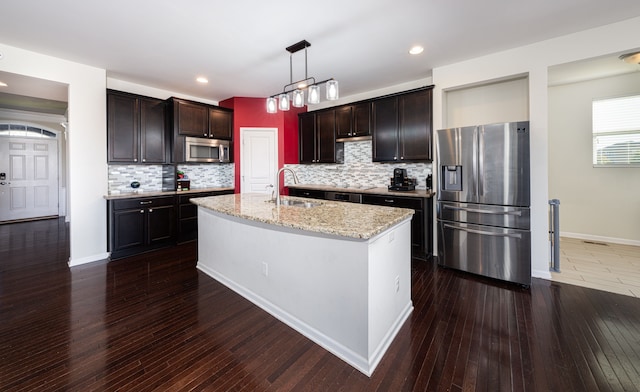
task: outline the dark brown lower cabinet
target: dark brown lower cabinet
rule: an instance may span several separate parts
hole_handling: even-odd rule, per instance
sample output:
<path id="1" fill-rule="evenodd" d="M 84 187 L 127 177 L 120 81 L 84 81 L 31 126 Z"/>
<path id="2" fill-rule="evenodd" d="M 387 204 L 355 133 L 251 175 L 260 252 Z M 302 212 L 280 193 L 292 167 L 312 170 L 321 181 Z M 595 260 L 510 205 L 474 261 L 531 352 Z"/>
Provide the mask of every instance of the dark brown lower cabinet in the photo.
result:
<path id="1" fill-rule="evenodd" d="M 175 244 L 175 197 L 171 196 L 164 196 L 114 200 L 109 200 L 107 204 L 108 210 L 108 242 L 111 259 L 116 259 L 148 251 Z"/>
<path id="2" fill-rule="evenodd" d="M 415 212 L 411 222 L 411 233 L 412 253 L 413 257 L 424 259 L 429 259 L 433 252 L 433 232 L 432 228 L 433 220 L 432 216 L 433 212 L 433 203 L 432 198 L 422 197 L 413 197 L 391 196 L 376 194 L 361 194 L 362 204 L 378 205 L 395 207 L 413 209 Z M 322 190 L 299 188 L 289 188 L 289 195 L 294 196 L 319 199 L 326 199 L 326 192 Z"/>
<path id="3" fill-rule="evenodd" d="M 191 203 L 190 199 L 195 198 L 221 195 L 224 194 L 233 194 L 234 190 L 230 190 L 226 191 L 216 191 L 181 194 L 177 195 L 178 219 L 177 223 L 178 227 L 178 243 L 182 243 L 197 240 L 198 234 L 197 207 L 196 205 Z"/>
<path id="4" fill-rule="evenodd" d="M 378 195 L 363 194 L 362 199 L 363 204 L 379 205 L 403 208 L 413 209 L 415 212 L 412 219 L 411 226 L 411 240 L 413 253 L 414 257 L 427 258 L 432 254 L 432 198 L 388 196 Z"/>

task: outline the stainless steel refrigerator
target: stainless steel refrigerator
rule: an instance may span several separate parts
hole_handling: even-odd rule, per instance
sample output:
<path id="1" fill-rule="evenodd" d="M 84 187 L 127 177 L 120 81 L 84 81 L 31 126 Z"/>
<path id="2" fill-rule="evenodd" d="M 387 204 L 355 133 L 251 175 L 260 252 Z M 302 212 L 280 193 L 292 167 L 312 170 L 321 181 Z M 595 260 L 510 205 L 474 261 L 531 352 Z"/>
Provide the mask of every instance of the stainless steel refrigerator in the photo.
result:
<path id="1" fill-rule="evenodd" d="M 527 286 L 531 284 L 530 186 L 529 121 L 437 130 L 437 148 L 439 183 L 437 209 L 438 231 L 438 263 L 444 266 Z"/>

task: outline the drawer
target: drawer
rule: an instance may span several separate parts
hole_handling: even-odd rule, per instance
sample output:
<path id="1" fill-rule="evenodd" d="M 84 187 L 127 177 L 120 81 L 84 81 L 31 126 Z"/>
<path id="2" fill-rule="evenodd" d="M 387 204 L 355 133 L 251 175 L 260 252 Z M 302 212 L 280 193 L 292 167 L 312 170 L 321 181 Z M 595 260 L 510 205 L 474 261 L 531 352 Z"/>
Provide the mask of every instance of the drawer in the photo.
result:
<path id="1" fill-rule="evenodd" d="M 372 195 L 363 194 L 362 201 L 363 204 L 368 204 L 388 206 L 402 208 L 406 208 L 416 210 L 423 210 L 423 199 L 421 198 L 388 196 L 384 196 Z"/>
<path id="2" fill-rule="evenodd" d="M 189 200 L 192 198 L 197 198 L 213 196 L 221 195 L 226 194 L 231 194 L 234 192 L 232 191 L 211 191 L 207 192 L 191 193 L 182 195 L 178 195 L 178 204 L 182 205 L 186 205 L 191 204 Z"/>
<path id="3" fill-rule="evenodd" d="M 179 215 L 180 219 L 190 218 L 197 217 L 197 205 L 190 203 L 188 204 L 181 204 L 179 207 Z"/>
<path id="4" fill-rule="evenodd" d="M 155 207 L 173 205 L 175 201 L 173 196 L 162 196 L 158 197 L 138 198 L 115 200 L 112 201 L 113 210 L 122 210 L 133 209 L 143 207 Z"/>

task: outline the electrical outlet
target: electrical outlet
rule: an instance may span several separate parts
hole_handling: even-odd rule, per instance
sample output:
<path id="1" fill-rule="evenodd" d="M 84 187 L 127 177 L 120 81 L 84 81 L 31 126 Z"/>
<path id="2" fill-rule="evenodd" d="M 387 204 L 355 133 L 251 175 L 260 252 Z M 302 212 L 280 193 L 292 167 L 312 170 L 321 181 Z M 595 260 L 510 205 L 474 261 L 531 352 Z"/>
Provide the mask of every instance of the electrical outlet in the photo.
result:
<path id="1" fill-rule="evenodd" d="M 400 284 L 399 276 L 396 276 L 395 281 L 395 291 L 396 293 L 399 292 Z"/>
<path id="2" fill-rule="evenodd" d="M 268 276 L 268 264 L 267 262 L 263 262 L 262 265 L 262 273 L 265 277 Z"/>

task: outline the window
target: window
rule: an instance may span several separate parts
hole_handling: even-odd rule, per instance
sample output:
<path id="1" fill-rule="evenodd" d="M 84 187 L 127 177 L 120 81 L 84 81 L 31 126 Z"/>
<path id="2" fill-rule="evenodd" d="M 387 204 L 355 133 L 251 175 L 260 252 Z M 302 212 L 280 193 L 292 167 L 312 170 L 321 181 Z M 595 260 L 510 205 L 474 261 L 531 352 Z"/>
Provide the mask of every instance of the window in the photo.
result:
<path id="1" fill-rule="evenodd" d="M 593 127 L 593 166 L 614 167 L 640 167 L 640 95 L 606 99 L 594 100 L 592 105 Z"/>
<path id="2" fill-rule="evenodd" d="M 0 136 L 26 137 L 47 138 L 56 138 L 57 136 L 55 133 L 41 128 L 27 125 L 10 123 L 4 123 L 0 125 Z"/>

